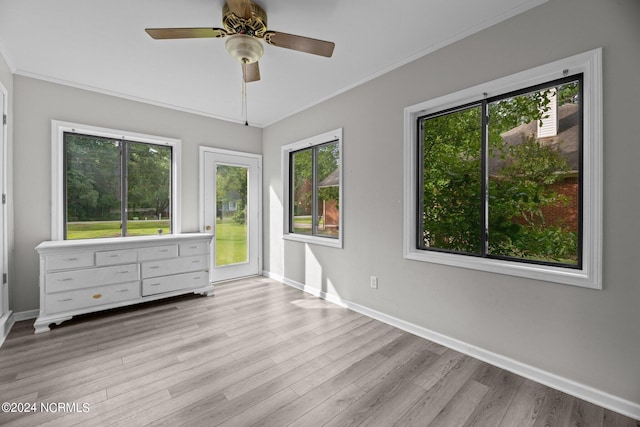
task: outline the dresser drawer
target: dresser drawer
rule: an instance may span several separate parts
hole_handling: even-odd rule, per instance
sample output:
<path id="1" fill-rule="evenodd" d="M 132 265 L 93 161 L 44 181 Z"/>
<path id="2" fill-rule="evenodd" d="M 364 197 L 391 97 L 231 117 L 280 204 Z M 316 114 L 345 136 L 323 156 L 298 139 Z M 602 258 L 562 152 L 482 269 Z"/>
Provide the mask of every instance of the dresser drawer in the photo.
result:
<path id="1" fill-rule="evenodd" d="M 179 255 L 183 256 L 204 255 L 209 253 L 209 247 L 210 245 L 208 241 L 201 241 L 203 242 L 198 242 L 184 243 L 179 245 Z"/>
<path id="2" fill-rule="evenodd" d="M 91 250 L 86 252 L 78 252 L 63 254 L 48 255 L 45 257 L 46 271 L 69 269 L 86 267 L 90 267 L 94 265 L 94 254 Z"/>
<path id="3" fill-rule="evenodd" d="M 58 272 L 52 273 L 47 273 L 45 279 L 46 293 L 60 292 L 109 284 L 129 282 L 135 280 L 139 280 L 138 264 L 127 264 L 125 265 Z"/>
<path id="4" fill-rule="evenodd" d="M 147 296 L 156 294 L 169 292 L 182 289 L 201 288 L 209 285 L 209 276 L 208 272 L 202 271 L 189 273 L 146 279 L 142 283 L 142 296 Z"/>
<path id="5" fill-rule="evenodd" d="M 138 256 L 138 251 L 134 249 L 128 250 L 122 250 L 100 251 L 96 252 L 95 259 L 96 257 L 96 265 L 99 266 L 129 263 L 133 263 L 137 262 Z"/>
<path id="6" fill-rule="evenodd" d="M 152 247 L 142 248 L 138 250 L 138 261 L 144 261 L 160 259 L 172 258 L 178 256 L 178 245 L 166 245 L 162 246 L 156 246 Z"/>
<path id="7" fill-rule="evenodd" d="M 73 310 L 116 302 L 139 298 L 140 296 L 140 286 L 139 281 L 85 289 L 62 292 L 54 294 L 46 295 L 46 309 L 47 313 L 55 313 Z"/>
<path id="8" fill-rule="evenodd" d="M 182 273 L 204 270 L 208 269 L 208 255 L 199 255 L 201 256 L 183 257 L 167 260 L 142 263 L 141 274 L 143 279 L 145 278 L 161 276 Z"/>

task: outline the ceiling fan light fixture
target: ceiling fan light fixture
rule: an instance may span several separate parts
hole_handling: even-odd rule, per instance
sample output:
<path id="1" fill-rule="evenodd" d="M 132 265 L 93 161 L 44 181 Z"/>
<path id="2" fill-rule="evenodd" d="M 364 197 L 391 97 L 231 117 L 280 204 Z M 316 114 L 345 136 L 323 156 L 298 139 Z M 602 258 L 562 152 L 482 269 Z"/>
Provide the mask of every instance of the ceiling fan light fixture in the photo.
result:
<path id="1" fill-rule="evenodd" d="M 257 62 L 262 56 L 264 52 L 264 48 L 261 42 L 254 37 L 243 34 L 234 34 L 226 39 L 225 46 L 230 55 L 241 63 L 248 64 Z"/>

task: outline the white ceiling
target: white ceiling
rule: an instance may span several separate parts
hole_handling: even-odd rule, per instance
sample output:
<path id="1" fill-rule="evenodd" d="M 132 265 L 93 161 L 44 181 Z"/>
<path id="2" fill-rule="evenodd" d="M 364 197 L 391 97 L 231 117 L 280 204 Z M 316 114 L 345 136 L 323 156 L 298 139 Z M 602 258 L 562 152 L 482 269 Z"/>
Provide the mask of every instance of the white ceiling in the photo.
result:
<path id="1" fill-rule="evenodd" d="M 148 27 L 221 27 L 223 0 L 0 0 L 0 51 L 14 73 L 70 85 L 235 122 L 242 122 L 241 66 L 228 55 L 221 39 L 153 40 L 143 30 Z M 336 42 L 332 59 L 265 45 L 265 55 L 260 61 L 261 81 L 248 84 L 248 118 L 251 125 L 264 127 L 446 45 L 542 3 L 547 0 L 297 0 L 257 0 L 268 14 L 268 29 Z"/>

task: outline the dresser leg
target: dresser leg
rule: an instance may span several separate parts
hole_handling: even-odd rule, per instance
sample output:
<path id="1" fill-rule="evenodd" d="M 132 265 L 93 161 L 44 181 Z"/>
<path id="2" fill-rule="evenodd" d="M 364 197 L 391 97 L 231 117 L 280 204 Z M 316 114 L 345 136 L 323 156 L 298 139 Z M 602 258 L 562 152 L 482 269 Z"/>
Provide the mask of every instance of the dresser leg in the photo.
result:
<path id="1" fill-rule="evenodd" d="M 206 290 L 196 291 L 193 293 L 198 294 L 208 297 L 213 296 L 214 296 L 214 287 L 212 283 L 211 286 L 205 289 Z"/>
<path id="2" fill-rule="evenodd" d="M 34 323 L 34 329 L 35 329 L 34 333 L 37 334 L 51 331 L 50 330 L 50 326 L 53 322 L 57 325 L 59 325 L 66 320 L 70 320 L 73 316 L 67 316 L 63 317 L 50 318 L 44 318 L 38 317 Z"/>

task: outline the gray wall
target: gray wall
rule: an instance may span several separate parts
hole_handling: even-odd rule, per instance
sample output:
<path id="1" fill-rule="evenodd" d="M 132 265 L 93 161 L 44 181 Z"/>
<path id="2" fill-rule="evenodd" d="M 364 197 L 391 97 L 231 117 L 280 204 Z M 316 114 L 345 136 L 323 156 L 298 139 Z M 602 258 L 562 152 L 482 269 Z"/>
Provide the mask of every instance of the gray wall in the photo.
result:
<path id="1" fill-rule="evenodd" d="M 638 115 L 640 55 L 640 1 L 552 0 L 547 3 L 447 47 L 269 127 L 264 130 L 264 246 L 265 270 L 460 340 L 631 401 L 640 404 L 640 285 L 635 266 L 638 260 L 640 197 Z M 599 291 L 413 261 L 402 259 L 403 129 L 403 107 L 599 47 L 603 47 L 604 104 L 604 290 Z M 344 250 L 282 240 L 281 145 L 343 126 L 344 132 Z M 379 276 L 379 290 L 369 289 L 369 275 Z"/>
<path id="2" fill-rule="evenodd" d="M 15 261 L 12 267 L 12 308 L 15 313 L 39 308 L 38 278 L 38 258 L 34 249 L 41 241 L 50 239 L 51 191 L 51 119 L 182 139 L 182 225 L 182 232 L 198 232 L 198 147 L 202 145 L 254 153 L 261 153 L 262 130 L 168 109 L 16 75 L 14 79 L 14 153 L 15 213 Z"/>
<path id="3" fill-rule="evenodd" d="M 0 81 L 7 90 L 10 91 L 12 90 L 13 82 L 13 76 L 5 59 L 0 52 Z"/>

